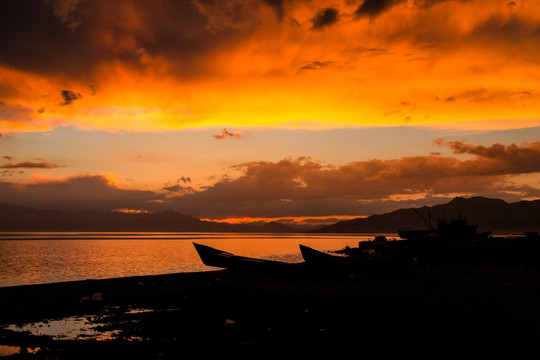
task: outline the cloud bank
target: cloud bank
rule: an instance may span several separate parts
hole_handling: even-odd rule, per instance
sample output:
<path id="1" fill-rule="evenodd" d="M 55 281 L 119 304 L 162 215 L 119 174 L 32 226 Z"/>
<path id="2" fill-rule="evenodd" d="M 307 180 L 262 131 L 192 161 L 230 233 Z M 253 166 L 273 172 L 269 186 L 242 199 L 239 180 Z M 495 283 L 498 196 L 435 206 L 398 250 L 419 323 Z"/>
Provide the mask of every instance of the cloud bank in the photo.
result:
<path id="1" fill-rule="evenodd" d="M 474 145 L 461 141 L 446 142 L 439 138 L 437 143 L 452 150 L 456 157 L 437 155 L 415 156 L 384 160 L 375 159 L 353 162 L 343 165 L 325 165 L 308 158 L 284 159 L 277 162 L 262 161 L 239 164 L 233 167 L 241 173 L 237 178 L 224 177 L 213 185 L 202 189 L 192 188 L 190 177 L 180 177 L 176 184 L 166 186 L 159 192 L 121 189 L 102 175 L 77 176 L 62 180 L 50 180 L 27 184 L 0 183 L 0 194 L 4 202 L 44 208 L 110 210 L 119 208 L 138 209 L 150 211 L 172 209 L 203 218 L 217 218 L 237 216 L 262 217 L 346 215 L 365 215 L 392 210 L 404 206 L 441 202 L 456 195 L 478 195 L 515 200 L 525 197 L 540 197 L 540 186 L 524 185 L 515 180 L 518 175 L 540 173 L 540 142 L 508 145 L 495 144 L 490 146 Z"/>

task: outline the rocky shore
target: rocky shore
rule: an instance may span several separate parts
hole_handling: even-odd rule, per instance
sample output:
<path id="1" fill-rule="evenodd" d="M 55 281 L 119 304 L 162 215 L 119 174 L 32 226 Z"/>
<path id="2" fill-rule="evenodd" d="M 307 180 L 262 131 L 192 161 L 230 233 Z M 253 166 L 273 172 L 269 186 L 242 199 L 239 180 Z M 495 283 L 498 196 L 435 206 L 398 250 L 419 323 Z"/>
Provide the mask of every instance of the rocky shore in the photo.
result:
<path id="1" fill-rule="evenodd" d="M 537 353 L 536 344 L 540 334 L 540 266 L 439 265 L 410 267 L 384 272 L 346 273 L 301 273 L 286 275 L 241 272 L 228 270 L 73 282 L 0 288 L 0 344 L 9 349 L 19 349 L 6 357 L 16 359 L 74 359 L 119 358 L 127 359 L 232 358 L 360 358 L 367 359 L 390 358 L 483 358 L 502 355 L 516 357 L 531 351 Z M 60 339 L 16 331 L 6 325 L 40 322 L 46 327 L 52 320 L 76 315 L 85 317 L 103 337 L 79 337 L 75 339 Z"/>

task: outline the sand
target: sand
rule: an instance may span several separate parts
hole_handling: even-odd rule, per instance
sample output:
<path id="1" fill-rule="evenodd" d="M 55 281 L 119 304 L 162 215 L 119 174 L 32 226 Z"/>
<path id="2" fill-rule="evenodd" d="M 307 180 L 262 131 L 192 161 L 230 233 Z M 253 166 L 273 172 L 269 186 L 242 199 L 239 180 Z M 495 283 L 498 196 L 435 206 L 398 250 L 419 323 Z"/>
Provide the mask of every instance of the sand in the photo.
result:
<path id="1" fill-rule="evenodd" d="M 11 358 L 54 359 L 80 359 L 113 358 L 142 359 L 217 358 L 356 358 L 367 359 L 412 357 L 438 359 L 479 358 L 507 356 L 518 357 L 530 351 L 537 352 L 536 344 L 540 334 L 540 268 L 536 266 L 490 266 L 441 265 L 411 267 L 384 272 L 278 275 L 234 271 L 230 270 L 70 282 L 53 284 L 0 288 L 0 324 L 32 322 L 74 315 L 110 314 L 101 323 L 101 331 L 117 330 L 122 335 L 106 341 L 86 340 L 54 340 L 0 330 L 0 344 L 41 349 L 34 354 L 14 354 Z M 126 313 L 126 309 L 149 309 L 145 311 Z"/>

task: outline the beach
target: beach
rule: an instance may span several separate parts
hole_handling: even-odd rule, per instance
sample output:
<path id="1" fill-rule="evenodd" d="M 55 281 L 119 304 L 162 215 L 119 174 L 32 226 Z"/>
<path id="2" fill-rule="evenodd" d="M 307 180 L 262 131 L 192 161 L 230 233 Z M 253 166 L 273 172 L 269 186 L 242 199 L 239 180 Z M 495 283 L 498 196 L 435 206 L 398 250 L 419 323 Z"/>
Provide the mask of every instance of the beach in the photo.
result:
<path id="1" fill-rule="evenodd" d="M 45 327 L 53 319 L 78 315 L 93 319 L 103 334 L 115 334 L 106 338 L 85 338 L 54 340 L 46 336 L 37 336 L 4 329 L 0 331 L 0 344 L 22 349 L 8 358 L 62 359 L 127 358 L 131 359 L 216 357 L 225 358 L 402 358 L 406 356 L 438 358 L 474 358 L 505 355 L 514 357 L 534 350 L 540 331 L 540 268 L 533 266 L 508 266 L 438 265 L 409 267 L 384 271 L 329 273 L 301 272 L 294 274 L 255 273 L 226 270 L 205 272 L 80 281 L 0 288 L 0 317 L 2 325 L 42 321 Z"/>

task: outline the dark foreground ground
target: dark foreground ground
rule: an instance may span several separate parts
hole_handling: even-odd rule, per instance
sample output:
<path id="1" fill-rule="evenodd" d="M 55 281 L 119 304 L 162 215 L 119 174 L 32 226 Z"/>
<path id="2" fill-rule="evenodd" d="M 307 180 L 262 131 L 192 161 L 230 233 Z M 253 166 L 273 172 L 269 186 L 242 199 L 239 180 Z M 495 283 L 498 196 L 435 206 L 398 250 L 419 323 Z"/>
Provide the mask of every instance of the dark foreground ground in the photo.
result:
<path id="1" fill-rule="evenodd" d="M 459 359 L 464 358 L 538 358 L 540 335 L 540 266 L 474 266 L 438 265 L 362 273 L 271 275 L 223 271 L 73 282 L 22 287 L 0 288 L 0 323 L 6 324 L 38 321 L 72 315 L 113 314 L 101 323 L 103 331 L 114 329 L 123 331 L 119 337 L 106 341 L 82 340 L 70 341 L 20 335 L 0 329 L 0 344 L 42 349 L 35 354 L 14 354 L 9 358 L 50 359 L 92 359 L 115 358 L 121 359 L 288 358 L 356 358 L 360 359 L 401 358 Z M 80 303 L 81 297 L 88 297 L 100 292 L 104 301 Z M 128 307 L 142 307 L 156 310 L 136 313 L 122 312 Z"/>

